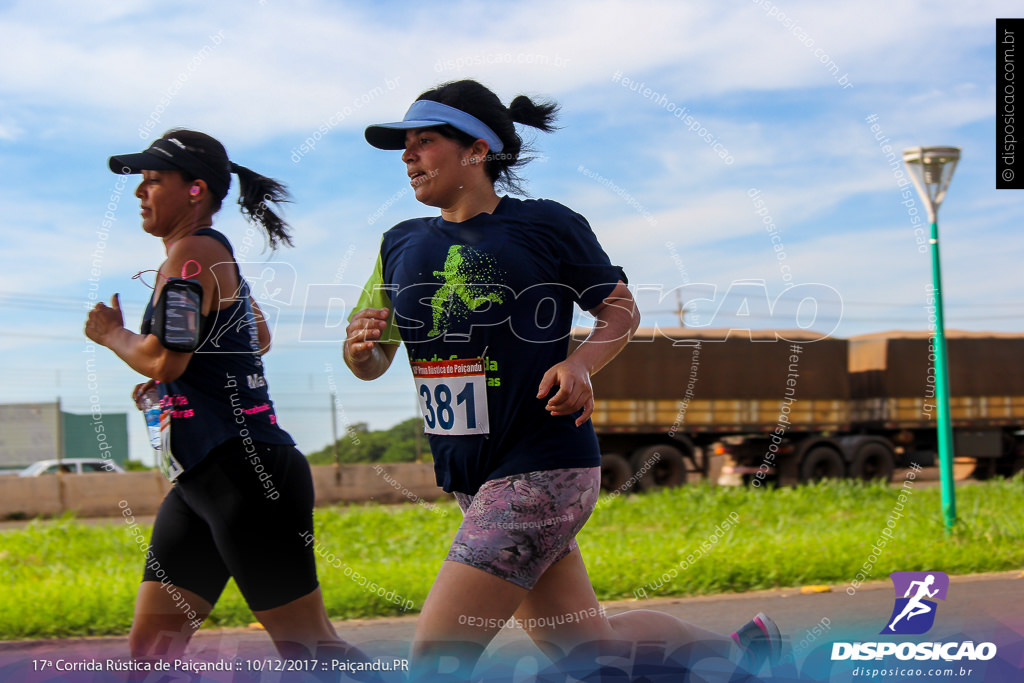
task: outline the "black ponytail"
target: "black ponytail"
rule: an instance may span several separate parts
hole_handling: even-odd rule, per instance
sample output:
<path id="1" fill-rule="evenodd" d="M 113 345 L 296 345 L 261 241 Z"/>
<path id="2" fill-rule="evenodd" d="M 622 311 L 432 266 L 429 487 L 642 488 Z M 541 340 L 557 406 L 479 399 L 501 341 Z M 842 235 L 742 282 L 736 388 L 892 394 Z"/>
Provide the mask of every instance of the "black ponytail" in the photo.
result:
<path id="1" fill-rule="evenodd" d="M 268 206 L 268 202 L 279 204 L 290 201 L 290 195 L 284 185 L 278 181 L 259 174 L 245 167 L 229 161 L 226 149 L 218 140 L 204 133 L 183 129 L 173 129 L 162 135 L 163 139 L 174 138 L 186 146 L 186 150 L 203 162 L 217 178 L 216 188 L 223 187 L 222 195 L 212 194 L 212 213 L 219 212 L 230 185 L 230 173 L 238 174 L 240 189 L 238 203 L 242 213 L 248 221 L 261 225 L 272 250 L 277 248 L 282 242 L 289 246 L 293 246 L 288 224 Z M 187 182 L 198 178 L 182 171 Z M 203 178 L 209 186 L 212 178 Z"/>
<path id="2" fill-rule="evenodd" d="M 553 125 L 558 108 L 556 104 L 549 102 L 534 103 L 531 99 L 523 95 L 518 95 L 508 107 L 509 114 L 514 122 L 540 129 L 545 132 L 550 132 L 555 129 Z"/>
<path id="3" fill-rule="evenodd" d="M 455 108 L 470 114 L 490 127 L 504 144 L 501 152 L 489 151 L 485 161 L 485 170 L 496 187 L 515 194 L 525 195 L 517 170 L 530 161 L 532 149 L 524 143 L 513 123 L 519 123 L 547 132 L 555 130 L 554 124 L 558 110 L 558 105 L 548 101 L 535 102 L 524 95 L 517 96 L 507 108 L 493 92 L 475 80 L 467 79 L 443 84 L 420 95 L 417 99 L 435 101 Z M 447 125 L 436 129 L 442 134 L 459 142 L 466 147 L 472 145 L 476 138 Z"/>
<path id="4" fill-rule="evenodd" d="M 231 162 L 231 170 L 238 175 L 240 188 L 238 203 L 244 216 L 251 222 L 257 223 L 263 227 L 273 251 L 283 242 L 289 246 L 293 246 L 288 224 L 268 206 L 268 202 L 279 204 L 290 201 L 290 195 L 285 186 L 280 182 L 257 173 L 246 167 Z"/>

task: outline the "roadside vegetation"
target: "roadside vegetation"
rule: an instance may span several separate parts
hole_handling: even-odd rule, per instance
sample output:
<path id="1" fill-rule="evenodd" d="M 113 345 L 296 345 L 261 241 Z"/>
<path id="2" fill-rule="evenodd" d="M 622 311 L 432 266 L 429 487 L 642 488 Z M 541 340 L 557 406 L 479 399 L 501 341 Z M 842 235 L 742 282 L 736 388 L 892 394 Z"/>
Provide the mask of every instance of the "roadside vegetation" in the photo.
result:
<path id="1" fill-rule="evenodd" d="M 680 596 L 819 584 L 843 591 L 872 558 L 868 580 L 884 580 L 892 570 L 940 570 L 952 575 L 1024 568 L 1024 478 L 1018 477 L 957 486 L 958 523 L 952 535 L 943 530 L 939 487 L 921 485 L 910 489 L 846 481 L 779 489 L 716 488 L 703 484 L 646 494 L 603 497 L 579 539 L 599 599 Z M 127 634 L 145 556 L 122 519 L 105 524 L 83 524 L 70 516 L 0 531 L 0 583 L 5 589 L 0 606 L 0 640 Z M 318 570 L 329 615 L 334 619 L 412 614 L 420 608 L 462 516 L 453 502 L 443 502 L 434 510 L 421 505 L 355 505 L 317 509 L 315 518 Z M 231 581 L 205 627 L 248 625 L 254 618 Z M 887 528 L 893 539 L 872 552 Z"/>

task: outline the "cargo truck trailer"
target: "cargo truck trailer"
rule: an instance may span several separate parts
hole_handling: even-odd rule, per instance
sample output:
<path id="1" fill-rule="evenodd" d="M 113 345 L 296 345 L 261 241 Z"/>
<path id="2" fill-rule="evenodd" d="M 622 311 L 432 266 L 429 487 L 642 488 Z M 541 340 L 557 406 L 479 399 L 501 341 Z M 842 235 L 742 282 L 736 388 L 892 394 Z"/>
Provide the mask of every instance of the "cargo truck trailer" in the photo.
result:
<path id="1" fill-rule="evenodd" d="M 592 378 L 596 398 L 593 419 L 602 451 L 602 485 L 608 491 L 642 490 L 677 485 L 719 474 L 711 468 L 712 455 L 722 456 L 723 472 L 755 486 L 847 477 L 870 479 L 890 477 L 897 466 L 934 464 L 936 453 L 935 382 L 928 334 L 895 332 L 846 339 L 828 338 L 806 331 L 736 331 L 680 329 L 641 329 L 616 359 Z M 1014 473 L 1024 467 L 1021 430 L 1024 426 L 1024 335 L 949 332 L 948 341 L 955 451 L 959 460 L 972 462 L 977 477 Z"/>

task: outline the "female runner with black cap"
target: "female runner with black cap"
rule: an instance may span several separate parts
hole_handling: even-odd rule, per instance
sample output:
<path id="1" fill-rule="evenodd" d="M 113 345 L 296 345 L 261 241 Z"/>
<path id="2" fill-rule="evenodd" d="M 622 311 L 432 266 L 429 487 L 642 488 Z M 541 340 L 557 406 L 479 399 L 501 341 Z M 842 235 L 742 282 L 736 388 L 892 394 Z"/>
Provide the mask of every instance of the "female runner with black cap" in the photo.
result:
<path id="1" fill-rule="evenodd" d="M 321 644 L 330 645 L 335 656 L 349 647 L 339 639 L 327 617 L 317 579 L 313 550 L 302 538 L 312 531 L 313 486 L 308 462 L 278 423 L 265 381 L 261 355 L 269 349 L 270 332 L 237 267 L 229 241 L 211 225 L 228 192 L 232 172 L 239 177 L 241 211 L 264 230 L 271 246 L 291 242 L 287 225 L 267 204 L 287 201 L 288 193 L 282 184 L 230 162 L 223 146 L 208 134 L 172 129 L 143 152 L 110 157 L 109 166 L 114 173 L 142 173 L 136 196 L 141 200 L 142 230 L 163 241 L 166 253 L 138 335 L 125 328 L 116 293 L 110 307 L 100 303 L 89 314 L 85 334 L 95 342 L 107 347 L 136 371 L 152 380 L 135 388 L 134 399 L 156 383 L 163 412 L 162 467 L 174 481 L 157 514 L 129 638 L 132 657 L 178 658 L 217 600 L 230 576 L 284 658 L 309 657 Z"/>
<path id="2" fill-rule="evenodd" d="M 599 607 L 575 538 L 592 512 L 599 492 L 600 453 L 590 417 L 594 405 L 590 377 L 616 356 L 640 322 L 623 270 L 611 264 L 584 217 L 555 202 L 498 196 L 494 184 L 517 191 L 523 147 L 514 122 L 550 131 L 557 107 L 518 96 L 507 109 L 490 90 L 473 80 L 448 83 L 420 95 L 401 122 L 369 126 L 365 137 L 375 148 L 400 150 L 418 202 L 440 209 L 441 216 L 403 221 L 384 234 L 375 271 L 349 323 L 343 357 L 356 376 L 369 381 L 388 369 L 400 341 L 406 343 L 440 486 L 456 496 L 465 517 L 422 609 L 413 646 L 413 658 L 423 672 L 432 669 L 441 655 L 457 654 L 467 672 L 506 619 L 515 616 L 553 661 L 582 643 L 606 640 L 649 640 L 690 647 L 689 657 L 738 655 L 732 641 L 757 668 L 778 650 L 780 639 L 776 625 L 761 614 L 729 640 L 659 612 L 638 610 L 607 618 Z M 567 355 L 575 303 L 597 319 L 589 336 L 571 355 Z"/>

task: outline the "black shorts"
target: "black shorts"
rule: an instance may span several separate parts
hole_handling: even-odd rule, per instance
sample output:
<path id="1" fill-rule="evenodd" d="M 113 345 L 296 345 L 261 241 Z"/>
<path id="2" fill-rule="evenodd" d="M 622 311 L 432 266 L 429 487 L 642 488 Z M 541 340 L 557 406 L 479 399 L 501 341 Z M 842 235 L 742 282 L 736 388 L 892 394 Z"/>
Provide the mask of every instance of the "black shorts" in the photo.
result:
<path id="1" fill-rule="evenodd" d="M 156 518 L 142 581 L 159 581 L 192 591 L 213 605 L 218 599 L 229 577 L 233 577 L 251 610 L 258 611 L 276 608 L 311 592 L 318 586 L 313 548 L 304 541 L 303 534 L 312 533 L 314 493 L 310 468 L 305 457 L 293 446 L 251 442 L 247 448 L 241 439 L 234 439 L 215 448 L 199 464 L 180 475 L 164 499 Z"/>

